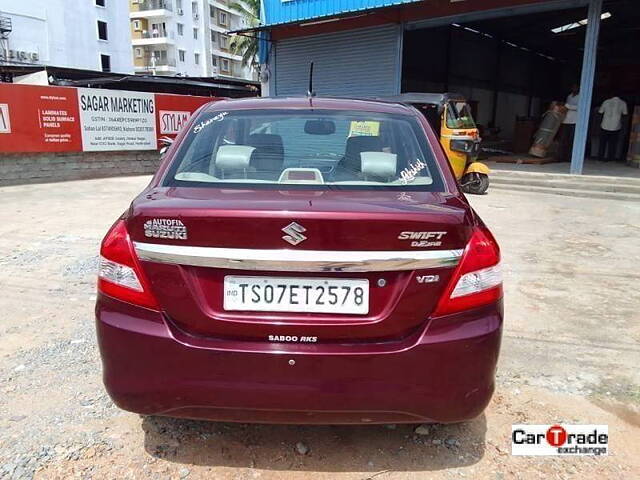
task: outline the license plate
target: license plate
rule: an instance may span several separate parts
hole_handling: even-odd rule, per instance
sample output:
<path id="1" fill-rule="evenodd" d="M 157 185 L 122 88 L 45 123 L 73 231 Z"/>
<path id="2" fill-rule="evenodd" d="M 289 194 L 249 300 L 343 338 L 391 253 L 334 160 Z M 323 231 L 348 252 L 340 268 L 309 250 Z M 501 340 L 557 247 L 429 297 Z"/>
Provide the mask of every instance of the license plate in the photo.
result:
<path id="1" fill-rule="evenodd" d="M 281 277 L 225 276 L 224 281 L 223 305 L 225 310 L 287 312 L 329 313 L 344 314 L 367 314 L 369 310 L 369 281 L 365 279 L 305 278 Z"/>

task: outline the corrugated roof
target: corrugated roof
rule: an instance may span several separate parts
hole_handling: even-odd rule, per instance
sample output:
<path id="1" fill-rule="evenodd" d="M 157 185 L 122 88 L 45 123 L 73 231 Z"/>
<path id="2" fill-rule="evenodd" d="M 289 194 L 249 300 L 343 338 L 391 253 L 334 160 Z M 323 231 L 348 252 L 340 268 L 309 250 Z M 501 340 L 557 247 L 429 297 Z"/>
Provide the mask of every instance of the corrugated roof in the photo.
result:
<path id="1" fill-rule="evenodd" d="M 410 3 L 414 3 L 422 0 L 263 0 L 263 11 L 262 26 L 271 26 L 288 23 L 316 19 L 343 14 L 363 11 Z"/>

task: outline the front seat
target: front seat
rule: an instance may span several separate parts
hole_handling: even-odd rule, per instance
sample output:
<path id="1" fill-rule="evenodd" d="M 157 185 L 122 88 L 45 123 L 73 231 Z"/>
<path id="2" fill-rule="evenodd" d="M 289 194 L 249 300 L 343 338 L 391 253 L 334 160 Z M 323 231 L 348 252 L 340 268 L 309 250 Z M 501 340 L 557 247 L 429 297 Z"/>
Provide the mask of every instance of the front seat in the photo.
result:
<path id="1" fill-rule="evenodd" d="M 248 139 L 248 145 L 255 148 L 251 160 L 251 165 L 256 171 L 259 177 L 265 176 L 271 178 L 273 177 L 278 178 L 282 170 L 284 161 L 284 151 L 282 137 L 276 134 L 270 134 L 261 133 L 250 135 Z"/>
<path id="2" fill-rule="evenodd" d="M 360 153 L 365 152 L 382 152 L 382 139 L 378 136 L 352 136 L 347 139 L 344 156 L 340 161 L 338 166 L 341 176 L 347 176 L 351 179 L 359 175 L 362 170 L 361 159 Z"/>

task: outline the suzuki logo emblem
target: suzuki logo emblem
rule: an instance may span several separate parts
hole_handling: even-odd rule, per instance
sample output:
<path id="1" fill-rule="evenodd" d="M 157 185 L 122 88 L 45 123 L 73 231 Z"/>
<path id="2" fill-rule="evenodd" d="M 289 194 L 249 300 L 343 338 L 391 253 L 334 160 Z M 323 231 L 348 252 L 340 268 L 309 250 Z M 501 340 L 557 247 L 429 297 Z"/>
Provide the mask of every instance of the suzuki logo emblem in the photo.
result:
<path id="1" fill-rule="evenodd" d="M 301 233 L 307 231 L 304 227 L 295 222 L 293 222 L 288 225 L 281 230 L 288 235 L 283 236 L 282 238 L 289 243 L 295 246 L 296 245 L 307 239 L 307 237 Z"/>

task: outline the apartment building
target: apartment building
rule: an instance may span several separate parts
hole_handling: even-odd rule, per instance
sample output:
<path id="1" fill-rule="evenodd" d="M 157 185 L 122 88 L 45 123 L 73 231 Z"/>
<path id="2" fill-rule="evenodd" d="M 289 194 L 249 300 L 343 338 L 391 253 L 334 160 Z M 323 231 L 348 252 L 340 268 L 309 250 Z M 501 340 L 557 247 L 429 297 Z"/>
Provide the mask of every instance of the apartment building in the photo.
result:
<path id="1" fill-rule="evenodd" d="M 133 73 L 129 29 L 128 6 L 123 0 L 0 0 L 0 15 L 10 31 L 4 32 L 5 39 L 0 43 L 0 65 L 40 65 L 122 73 Z"/>
<path id="2" fill-rule="evenodd" d="M 200 76 L 218 76 L 245 79 L 254 79 L 254 74 L 251 69 L 242 65 L 242 57 L 233 53 L 230 48 L 231 38 L 228 31 L 245 27 L 245 22 L 241 15 L 230 7 L 228 0 L 130 0 L 130 23 L 134 70 L 138 74 Z"/>

